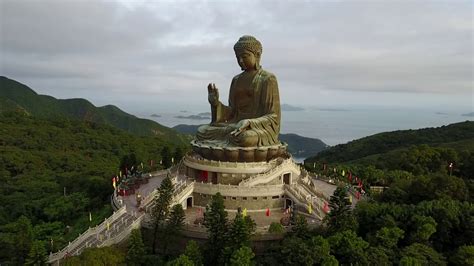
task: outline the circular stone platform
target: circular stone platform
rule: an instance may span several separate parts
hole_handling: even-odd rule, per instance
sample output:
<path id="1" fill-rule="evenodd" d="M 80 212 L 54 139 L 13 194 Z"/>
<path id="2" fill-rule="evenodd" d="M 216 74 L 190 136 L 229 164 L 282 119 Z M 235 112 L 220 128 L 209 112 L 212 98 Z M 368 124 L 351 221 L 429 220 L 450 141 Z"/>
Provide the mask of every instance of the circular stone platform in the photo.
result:
<path id="1" fill-rule="evenodd" d="M 214 145 L 210 143 L 201 142 L 194 140 L 190 142 L 193 150 L 193 151 L 199 154 L 203 157 L 209 160 L 221 161 L 240 162 L 256 162 L 269 161 L 285 154 L 287 150 L 287 143 L 281 143 L 277 145 L 268 146 L 252 147 L 240 147 L 226 146 Z"/>

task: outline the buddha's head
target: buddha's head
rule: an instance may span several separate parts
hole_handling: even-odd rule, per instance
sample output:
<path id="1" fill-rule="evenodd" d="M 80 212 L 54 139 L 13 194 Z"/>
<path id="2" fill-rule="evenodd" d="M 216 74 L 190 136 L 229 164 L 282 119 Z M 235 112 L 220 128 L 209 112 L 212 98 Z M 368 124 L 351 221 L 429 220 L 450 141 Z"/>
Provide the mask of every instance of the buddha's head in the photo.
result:
<path id="1" fill-rule="evenodd" d="M 262 52 L 262 45 L 255 37 L 247 35 L 243 35 L 245 36 L 240 37 L 236 44 L 234 45 L 234 49 L 237 59 L 238 63 L 242 70 L 247 71 L 252 70 L 256 70 L 260 69 L 260 60 Z"/>

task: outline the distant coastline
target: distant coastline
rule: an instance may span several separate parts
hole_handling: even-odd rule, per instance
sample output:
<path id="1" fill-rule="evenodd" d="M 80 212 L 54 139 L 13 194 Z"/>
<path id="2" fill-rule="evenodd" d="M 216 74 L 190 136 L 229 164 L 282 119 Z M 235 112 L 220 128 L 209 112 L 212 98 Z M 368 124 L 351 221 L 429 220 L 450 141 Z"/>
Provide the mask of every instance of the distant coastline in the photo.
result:
<path id="1" fill-rule="evenodd" d="M 468 113 L 462 114 L 462 116 L 470 117 L 474 117 L 474 112 L 472 112 Z"/>

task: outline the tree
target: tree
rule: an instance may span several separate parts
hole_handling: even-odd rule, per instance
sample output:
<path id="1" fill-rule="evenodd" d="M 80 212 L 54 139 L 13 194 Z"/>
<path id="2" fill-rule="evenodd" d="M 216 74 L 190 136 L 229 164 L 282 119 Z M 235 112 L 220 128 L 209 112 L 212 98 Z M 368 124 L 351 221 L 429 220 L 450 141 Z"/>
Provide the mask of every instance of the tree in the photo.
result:
<path id="1" fill-rule="evenodd" d="M 337 187 L 330 199 L 329 204 L 330 210 L 329 214 L 324 218 L 328 226 L 328 232 L 331 234 L 335 232 L 339 232 L 347 230 L 356 230 L 357 226 L 357 221 L 352 214 L 351 208 L 352 206 L 350 202 L 345 189 L 341 187 Z"/>
<path id="2" fill-rule="evenodd" d="M 272 222 L 269 227 L 268 232 L 270 233 L 281 234 L 285 232 L 285 230 L 282 224 L 277 222 Z"/>
<path id="3" fill-rule="evenodd" d="M 206 264 L 214 265 L 218 264 L 218 260 L 222 257 L 224 248 L 226 243 L 226 233 L 228 229 L 227 213 L 224 208 L 224 203 L 222 195 L 220 193 L 216 193 L 212 198 L 210 205 L 206 206 L 206 211 L 204 215 L 204 220 L 203 225 L 207 228 L 208 234 L 208 238 L 206 252 Z"/>
<path id="4" fill-rule="evenodd" d="M 12 223 L 3 226 L 2 231 L 5 231 L 5 233 L 0 235 L 0 243 L 4 242 L 6 245 L 5 249 L 12 255 L 12 264 L 16 264 L 20 265 L 24 264 L 25 260 L 32 249 L 33 239 L 34 241 L 33 231 L 32 227 L 31 222 L 27 217 L 21 216 L 18 220 Z M 36 246 L 34 250 L 39 252 L 38 246 Z"/>
<path id="5" fill-rule="evenodd" d="M 238 249 L 234 251 L 230 259 L 230 261 L 229 266 L 249 266 L 254 265 L 253 261 L 252 261 L 255 256 L 255 255 L 250 247 L 246 246 L 243 246 Z"/>
<path id="6" fill-rule="evenodd" d="M 436 233 L 436 229 L 437 223 L 432 217 L 428 216 L 414 215 L 411 220 L 411 227 L 413 228 L 410 234 L 410 242 L 412 243 L 417 242 L 425 244 L 427 244 L 428 241 L 432 234 Z"/>
<path id="7" fill-rule="evenodd" d="M 184 227 L 185 214 L 181 204 L 177 204 L 173 206 L 168 219 L 166 222 L 165 230 L 162 237 L 163 243 L 163 253 L 168 255 L 168 247 L 170 243 L 174 242 L 181 232 L 183 225 Z"/>
<path id="8" fill-rule="evenodd" d="M 154 200 L 154 204 L 151 215 L 152 216 L 153 226 L 154 227 L 152 251 L 155 255 L 157 245 L 157 241 L 159 237 L 160 233 L 162 233 L 166 226 L 165 222 L 169 215 L 170 209 L 170 205 L 172 200 L 173 192 L 174 188 L 170 178 L 166 177 L 162 182 L 158 190 L 158 194 Z"/>
<path id="9" fill-rule="evenodd" d="M 299 214 L 298 213 L 295 217 L 295 222 L 293 226 L 292 227 L 292 231 L 291 233 L 295 235 L 297 237 L 303 239 L 307 239 L 309 236 L 309 231 L 307 221 L 305 217 Z"/>
<path id="10" fill-rule="evenodd" d="M 313 263 L 316 264 L 323 264 L 323 262 L 330 263 L 328 262 L 332 260 L 328 257 L 332 257 L 332 255 L 330 255 L 330 246 L 328 241 L 321 236 L 313 236 L 309 241 L 308 245 L 312 252 L 313 258 Z"/>
<path id="11" fill-rule="evenodd" d="M 228 231 L 228 241 L 227 246 L 233 250 L 237 249 L 242 246 L 250 246 L 250 239 L 256 228 L 255 222 L 248 216 L 244 217 L 241 213 L 237 213 L 233 221 L 230 225 Z"/>
<path id="12" fill-rule="evenodd" d="M 46 265 L 46 261 L 47 255 L 45 247 L 43 242 L 41 241 L 36 240 L 32 243 L 30 251 L 26 260 L 25 266 L 26 265 Z"/>
<path id="13" fill-rule="evenodd" d="M 128 245 L 128 251 L 126 257 L 126 261 L 127 265 L 143 265 L 144 263 L 144 257 L 146 254 L 145 247 L 142 238 L 141 233 L 139 229 L 133 229 L 131 233 Z"/>
<path id="14" fill-rule="evenodd" d="M 446 265 L 444 257 L 432 248 L 423 244 L 416 243 L 404 248 L 401 253 L 402 261 L 404 257 L 416 259 L 414 260 L 418 261 L 422 265 Z"/>
<path id="15" fill-rule="evenodd" d="M 180 255 L 179 257 L 174 260 L 171 261 L 167 263 L 166 262 L 166 266 L 194 266 L 194 263 L 185 255 Z"/>
<path id="16" fill-rule="evenodd" d="M 202 266 L 203 264 L 203 260 L 202 256 L 201 251 L 196 241 L 190 240 L 187 244 L 184 254 L 193 262 L 195 266 Z"/>
<path id="17" fill-rule="evenodd" d="M 294 236 L 290 236 L 283 239 L 280 250 L 279 258 L 279 262 L 284 265 L 309 265 L 307 266 L 313 265 L 314 261 L 313 256 L 314 256 L 313 252 L 303 239 L 298 238 Z"/>
<path id="18" fill-rule="evenodd" d="M 474 265 L 474 245 L 469 245 L 471 246 L 463 246 L 459 247 L 455 253 L 449 258 L 450 263 L 453 265 L 465 266 L 469 266 Z"/>
<path id="19" fill-rule="evenodd" d="M 398 242 L 404 235 L 404 231 L 401 229 L 397 227 L 393 227 L 387 228 L 388 227 L 384 227 L 382 228 L 376 232 L 376 235 L 377 243 L 381 246 L 388 249 L 392 249 L 397 247 Z"/>
<path id="20" fill-rule="evenodd" d="M 367 251 L 367 257 L 368 265 L 392 265 L 391 261 L 384 248 L 380 247 L 370 247 Z"/>
<path id="21" fill-rule="evenodd" d="M 182 159 L 183 155 L 183 150 L 179 147 L 178 146 L 175 150 L 174 154 L 174 158 L 175 162 L 179 162 Z"/>
<path id="22" fill-rule="evenodd" d="M 171 167 L 172 163 L 172 159 L 170 148 L 168 146 L 164 146 L 161 151 L 161 157 L 164 168 L 168 168 Z"/>
<path id="23" fill-rule="evenodd" d="M 328 238 L 330 245 L 331 249 L 331 253 L 334 254 L 338 261 L 342 264 L 357 264 L 355 263 L 363 264 L 367 264 L 367 258 L 366 249 L 368 248 L 369 244 L 360 237 L 357 236 L 355 232 L 350 230 L 345 231 L 337 233 Z"/>

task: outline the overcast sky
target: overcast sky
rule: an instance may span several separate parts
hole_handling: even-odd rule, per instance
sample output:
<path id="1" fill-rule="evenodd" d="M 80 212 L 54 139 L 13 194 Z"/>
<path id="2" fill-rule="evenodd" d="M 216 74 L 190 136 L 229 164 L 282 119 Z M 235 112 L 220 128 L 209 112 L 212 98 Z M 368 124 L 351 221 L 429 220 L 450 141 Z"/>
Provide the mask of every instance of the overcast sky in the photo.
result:
<path id="1" fill-rule="evenodd" d="M 179 110 L 208 108 L 206 86 L 211 81 L 220 88 L 222 102 L 226 102 L 231 78 L 240 72 L 232 47 L 241 35 L 255 35 L 263 44 L 262 67 L 276 75 L 279 83 L 281 102 L 301 106 L 347 107 L 369 105 L 403 108 L 407 107 L 456 109 L 472 113 L 474 104 L 473 77 L 473 1 L 375 1 L 148 1 L 104 1 L 1 1 L 0 74 L 24 83 L 40 93 L 60 98 L 85 98 L 97 105 L 114 104 L 130 112 L 168 108 Z"/>

